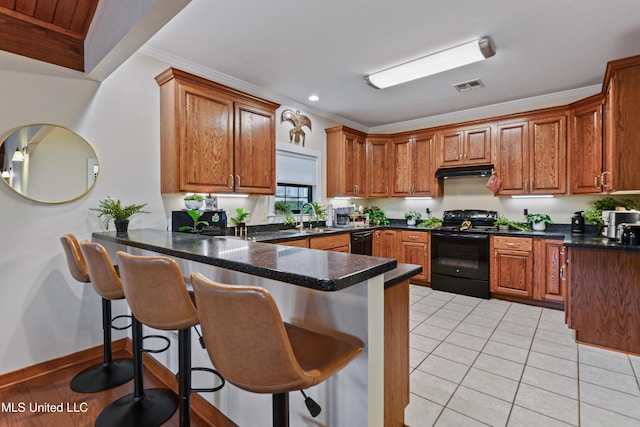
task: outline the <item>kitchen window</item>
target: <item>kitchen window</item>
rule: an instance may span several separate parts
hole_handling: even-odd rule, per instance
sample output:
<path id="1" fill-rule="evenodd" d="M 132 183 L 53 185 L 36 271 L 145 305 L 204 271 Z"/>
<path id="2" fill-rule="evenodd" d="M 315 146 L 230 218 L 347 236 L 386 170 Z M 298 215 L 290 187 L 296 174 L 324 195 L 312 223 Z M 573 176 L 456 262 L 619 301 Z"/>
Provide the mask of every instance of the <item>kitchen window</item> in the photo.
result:
<path id="1" fill-rule="evenodd" d="M 278 183 L 276 188 L 275 201 L 282 201 L 288 204 L 291 208 L 293 213 L 300 213 L 300 209 L 303 204 L 312 201 L 313 190 L 311 185 L 307 185 L 284 183 Z"/>

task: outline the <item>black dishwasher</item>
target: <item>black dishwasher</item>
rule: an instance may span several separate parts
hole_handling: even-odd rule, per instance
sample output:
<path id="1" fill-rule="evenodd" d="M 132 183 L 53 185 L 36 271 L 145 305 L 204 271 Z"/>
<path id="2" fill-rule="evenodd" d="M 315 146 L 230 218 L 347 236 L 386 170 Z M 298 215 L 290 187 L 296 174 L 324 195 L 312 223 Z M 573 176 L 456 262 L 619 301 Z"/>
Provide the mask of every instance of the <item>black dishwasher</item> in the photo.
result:
<path id="1" fill-rule="evenodd" d="M 373 230 L 361 230 L 355 231 L 355 230 L 351 232 L 351 253 L 353 254 L 372 255 Z"/>

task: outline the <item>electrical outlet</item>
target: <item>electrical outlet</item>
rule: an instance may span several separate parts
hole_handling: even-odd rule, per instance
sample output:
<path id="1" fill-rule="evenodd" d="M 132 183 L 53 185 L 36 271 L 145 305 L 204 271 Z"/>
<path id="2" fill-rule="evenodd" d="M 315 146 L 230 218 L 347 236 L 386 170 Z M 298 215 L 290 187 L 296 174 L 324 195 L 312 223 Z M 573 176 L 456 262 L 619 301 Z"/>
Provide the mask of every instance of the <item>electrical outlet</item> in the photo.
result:
<path id="1" fill-rule="evenodd" d="M 526 216 L 528 215 L 528 209 L 524 209 L 523 213 L 525 217 Z"/>
<path id="2" fill-rule="evenodd" d="M 430 208 L 426 208 L 426 213 L 429 214 L 430 214 Z"/>

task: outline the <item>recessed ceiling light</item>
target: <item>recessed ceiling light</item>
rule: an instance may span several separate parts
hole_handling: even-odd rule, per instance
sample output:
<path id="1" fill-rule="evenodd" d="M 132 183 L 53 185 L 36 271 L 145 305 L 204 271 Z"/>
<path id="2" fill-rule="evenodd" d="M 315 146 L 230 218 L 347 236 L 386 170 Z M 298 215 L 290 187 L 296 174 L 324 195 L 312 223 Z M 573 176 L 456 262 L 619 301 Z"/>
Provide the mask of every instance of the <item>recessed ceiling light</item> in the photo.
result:
<path id="1" fill-rule="evenodd" d="M 309 102 L 310 101 L 313 101 L 314 102 L 319 100 L 320 99 L 319 96 L 315 95 L 312 95 L 308 97 Z"/>

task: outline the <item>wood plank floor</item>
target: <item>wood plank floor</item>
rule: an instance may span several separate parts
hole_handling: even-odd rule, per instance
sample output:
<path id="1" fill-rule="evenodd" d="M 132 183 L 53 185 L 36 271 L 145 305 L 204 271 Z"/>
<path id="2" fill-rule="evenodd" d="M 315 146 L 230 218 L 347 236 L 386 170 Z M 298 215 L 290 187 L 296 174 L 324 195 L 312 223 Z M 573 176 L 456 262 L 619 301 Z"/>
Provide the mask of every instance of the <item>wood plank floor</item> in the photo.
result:
<path id="1" fill-rule="evenodd" d="M 133 392 L 133 380 L 110 390 L 96 393 L 78 393 L 70 389 L 69 383 L 75 374 L 97 362 L 96 360 L 90 360 L 21 382 L 16 383 L 0 388 L 0 401 L 2 405 L 0 413 L 0 427 L 78 427 L 93 426 L 98 415 L 107 405 L 121 397 Z M 166 387 L 158 377 L 145 368 L 144 384 L 145 389 L 158 387 L 162 389 Z M 60 413 L 56 412 L 30 412 L 30 405 L 47 404 L 54 405 L 62 404 L 64 411 Z M 198 427 L 225 426 L 234 425 L 227 422 L 213 423 L 204 420 L 192 411 L 192 426 Z M 179 414 L 177 410 L 173 415 L 163 426 L 172 427 L 179 427 Z M 130 357 L 130 353 L 125 350 L 114 350 L 114 358 Z M 20 412 L 20 405 L 24 405 L 24 412 Z M 15 412 L 11 412 L 11 404 Z"/>

